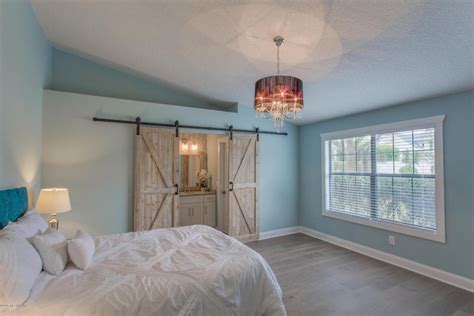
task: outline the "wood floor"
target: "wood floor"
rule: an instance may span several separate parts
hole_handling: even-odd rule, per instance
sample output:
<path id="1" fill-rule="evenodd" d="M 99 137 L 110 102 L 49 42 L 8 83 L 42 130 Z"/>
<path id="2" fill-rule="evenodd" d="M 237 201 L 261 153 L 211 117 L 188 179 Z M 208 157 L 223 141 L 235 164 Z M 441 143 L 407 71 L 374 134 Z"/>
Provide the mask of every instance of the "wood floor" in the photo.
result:
<path id="1" fill-rule="evenodd" d="M 288 315 L 398 315 L 457 315 L 474 315 L 474 294 L 446 284 L 325 242 L 302 234 L 296 234 L 248 243 L 247 245 L 259 252 L 270 264 L 282 288 Z"/>

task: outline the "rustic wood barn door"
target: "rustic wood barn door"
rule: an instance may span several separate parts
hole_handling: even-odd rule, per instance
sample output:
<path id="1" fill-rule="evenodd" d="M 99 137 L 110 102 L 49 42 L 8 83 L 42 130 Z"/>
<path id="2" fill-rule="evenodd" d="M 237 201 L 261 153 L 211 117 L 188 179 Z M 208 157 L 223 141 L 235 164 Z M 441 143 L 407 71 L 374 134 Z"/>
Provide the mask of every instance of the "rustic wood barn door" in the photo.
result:
<path id="1" fill-rule="evenodd" d="M 178 200 L 179 167 L 178 163 L 179 159 L 179 137 L 176 137 L 175 129 L 142 127 L 139 135 L 135 136 L 134 213 L 134 231 L 148 230 L 158 228 L 165 228 L 178 226 L 179 215 Z"/>
<path id="2" fill-rule="evenodd" d="M 229 142 L 229 235 L 237 238 L 243 241 L 257 240 L 259 236 L 258 179 L 259 159 L 257 135 L 242 135 L 234 133 Z"/>

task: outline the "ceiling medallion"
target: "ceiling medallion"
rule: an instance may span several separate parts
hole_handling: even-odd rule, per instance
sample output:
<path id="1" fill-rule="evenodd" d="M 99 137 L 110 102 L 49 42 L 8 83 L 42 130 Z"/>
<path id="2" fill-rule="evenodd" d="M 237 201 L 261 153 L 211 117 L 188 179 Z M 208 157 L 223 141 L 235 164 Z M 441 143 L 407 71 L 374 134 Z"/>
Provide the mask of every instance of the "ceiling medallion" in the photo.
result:
<path id="1" fill-rule="evenodd" d="M 303 81 L 295 77 L 280 75 L 280 64 L 279 49 L 285 39 L 280 36 L 276 36 L 273 40 L 277 47 L 277 75 L 263 78 L 257 81 L 255 85 L 255 91 L 254 108 L 258 118 L 267 118 L 272 120 L 277 131 L 281 131 L 284 125 L 284 119 L 297 119 L 301 118 L 301 111 L 303 108 Z"/>

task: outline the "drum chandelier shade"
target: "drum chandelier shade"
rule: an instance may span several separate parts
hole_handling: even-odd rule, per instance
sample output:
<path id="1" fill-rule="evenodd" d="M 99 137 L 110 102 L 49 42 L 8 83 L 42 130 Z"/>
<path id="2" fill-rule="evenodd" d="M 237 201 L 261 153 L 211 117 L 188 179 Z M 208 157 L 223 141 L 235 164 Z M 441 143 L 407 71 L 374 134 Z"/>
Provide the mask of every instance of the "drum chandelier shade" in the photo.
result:
<path id="1" fill-rule="evenodd" d="M 303 81 L 295 77 L 279 75 L 279 48 L 284 39 L 278 35 L 274 40 L 277 47 L 277 75 L 263 78 L 257 81 L 255 85 L 255 92 L 254 107 L 258 118 L 268 118 L 273 120 L 276 129 L 279 131 L 283 128 L 285 119 L 296 119 L 301 118 L 301 111 L 304 105 L 303 98 Z"/>

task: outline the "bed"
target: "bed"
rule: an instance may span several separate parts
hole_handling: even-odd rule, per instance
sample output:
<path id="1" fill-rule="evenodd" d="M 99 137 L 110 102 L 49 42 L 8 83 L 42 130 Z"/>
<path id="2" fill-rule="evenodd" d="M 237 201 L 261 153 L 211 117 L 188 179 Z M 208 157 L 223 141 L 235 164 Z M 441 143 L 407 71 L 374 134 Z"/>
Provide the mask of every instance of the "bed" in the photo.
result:
<path id="1" fill-rule="evenodd" d="M 95 237 L 96 249 L 92 265 L 85 271 L 79 270 L 70 263 L 60 275 L 53 276 L 43 271 L 34 284 L 27 301 L 13 313 L 24 315 L 219 315 L 286 315 L 281 290 L 273 273 L 266 261 L 257 253 L 240 242 L 208 226 L 196 225 L 184 227 L 118 234 Z"/>

